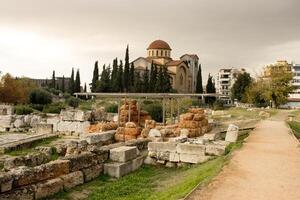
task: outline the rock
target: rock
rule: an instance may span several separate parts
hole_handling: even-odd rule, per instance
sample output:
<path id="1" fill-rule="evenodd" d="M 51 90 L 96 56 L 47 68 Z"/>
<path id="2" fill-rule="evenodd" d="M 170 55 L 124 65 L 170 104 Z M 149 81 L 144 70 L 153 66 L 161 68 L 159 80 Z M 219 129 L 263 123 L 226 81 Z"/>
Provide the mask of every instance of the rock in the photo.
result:
<path id="1" fill-rule="evenodd" d="M 126 128 L 136 128 L 136 124 L 132 122 L 127 122 L 125 125 Z"/>
<path id="2" fill-rule="evenodd" d="M 230 142 L 236 142 L 238 138 L 239 127 L 232 124 L 231 123 L 228 127 L 226 134 L 225 141 Z"/>
<path id="3" fill-rule="evenodd" d="M 205 154 L 205 145 L 193 144 L 179 143 L 176 148 L 178 153 L 183 154 L 192 154 L 204 156 Z"/>
<path id="4" fill-rule="evenodd" d="M 209 160 L 211 158 L 208 156 L 196 154 L 190 154 L 184 153 L 180 153 L 180 161 L 183 162 L 196 164 L 199 163 L 203 163 Z"/>
<path id="5" fill-rule="evenodd" d="M 115 148 L 110 150 L 110 156 L 109 156 L 112 161 L 121 162 L 126 162 L 133 159 L 137 157 L 138 151 L 139 150 L 135 147 L 126 146 L 122 146 L 122 147 Z"/>
<path id="6" fill-rule="evenodd" d="M 169 168 L 173 168 L 177 166 L 176 165 L 174 162 L 166 162 L 165 166 Z"/>
<path id="7" fill-rule="evenodd" d="M 186 114 L 181 114 L 180 117 L 180 121 L 184 120 L 188 121 L 193 120 L 194 114 L 192 113 L 184 113 Z"/>
<path id="8" fill-rule="evenodd" d="M 51 147 L 41 146 L 39 146 L 34 149 L 36 150 L 43 153 L 47 155 L 51 155 L 53 152 L 53 148 Z"/>
<path id="9" fill-rule="evenodd" d="M 142 137 L 147 138 L 149 136 L 150 128 L 144 128 L 141 133 Z"/>
<path id="10" fill-rule="evenodd" d="M 41 122 L 42 118 L 40 117 L 42 116 L 34 115 L 31 117 L 30 126 L 33 127 L 34 127 Z"/>
<path id="11" fill-rule="evenodd" d="M 83 173 L 81 171 L 78 171 L 74 172 L 64 175 L 60 177 L 63 181 L 63 186 L 64 190 L 68 190 L 76 186 L 84 183 Z"/>
<path id="12" fill-rule="evenodd" d="M 0 191 L 1 193 L 9 191 L 12 189 L 13 177 L 13 175 L 11 173 L 7 172 L 0 172 Z"/>
<path id="13" fill-rule="evenodd" d="M 145 128 L 152 129 L 156 127 L 156 121 L 154 120 L 145 120 Z"/>
<path id="14" fill-rule="evenodd" d="M 180 157 L 178 153 L 170 153 L 169 157 L 169 161 L 174 162 L 179 162 L 180 161 Z"/>
<path id="15" fill-rule="evenodd" d="M 209 134 L 205 134 L 203 135 L 203 139 L 210 141 L 214 141 L 217 137 L 217 134 L 219 133 L 211 133 Z"/>
<path id="16" fill-rule="evenodd" d="M 149 142 L 148 145 L 148 150 L 151 151 L 158 151 L 162 152 L 166 151 L 167 152 L 176 152 L 176 148 L 177 144 L 176 143 L 168 142 Z"/>
<path id="17" fill-rule="evenodd" d="M 202 108 L 189 108 L 188 112 L 190 113 L 197 114 L 204 114 L 204 109 Z"/>
<path id="18" fill-rule="evenodd" d="M 25 126 L 24 119 L 24 117 L 22 116 L 20 117 L 19 117 L 15 120 L 14 125 L 15 128 L 21 128 Z"/>
<path id="19" fill-rule="evenodd" d="M 98 158 L 96 154 L 89 152 L 83 152 L 82 154 L 76 155 L 70 155 L 63 158 L 61 159 L 65 160 L 69 160 L 70 164 L 70 171 L 76 171 L 93 166 L 98 164 Z"/>
<path id="20" fill-rule="evenodd" d="M 157 129 L 151 129 L 149 132 L 148 137 L 161 137 L 161 132 Z"/>
<path id="21" fill-rule="evenodd" d="M 90 122 L 86 121 L 83 122 L 79 121 L 59 121 L 57 124 L 57 131 L 62 132 L 71 132 L 78 133 L 82 134 L 86 132 L 86 131 L 90 125 Z"/>
<path id="22" fill-rule="evenodd" d="M 106 143 L 113 140 L 116 133 L 116 131 L 114 130 L 110 130 L 112 131 L 108 131 L 99 133 L 94 133 L 84 134 L 80 135 L 80 139 L 82 140 L 86 140 L 88 144 L 94 144 L 102 142 L 100 143 Z"/>
<path id="23" fill-rule="evenodd" d="M 9 192 L 7 192 L 0 194 L 0 199 L 3 200 L 34 200 L 35 198 L 35 190 L 36 190 L 35 186 L 31 185 L 32 186 L 27 186 L 15 189 Z"/>
<path id="24" fill-rule="evenodd" d="M 180 137 L 188 137 L 189 133 L 189 130 L 187 129 L 181 129 L 180 132 Z"/>
<path id="25" fill-rule="evenodd" d="M 125 127 L 125 135 L 128 135 L 135 136 L 135 137 L 139 135 L 140 133 L 139 129 L 137 128 L 131 128 Z"/>
<path id="26" fill-rule="evenodd" d="M 35 194 L 35 198 L 38 199 L 43 199 L 47 197 L 49 197 L 63 190 L 63 182 L 61 178 L 54 178 L 56 179 L 51 179 L 46 181 L 42 183 L 38 183 L 36 186 L 37 188 Z"/>
<path id="27" fill-rule="evenodd" d="M 138 169 L 142 166 L 144 162 L 144 158 L 146 157 L 143 156 L 138 156 L 138 157 L 132 160 L 132 171 L 134 171 Z"/>
<path id="28" fill-rule="evenodd" d="M 151 165 L 155 165 L 156 164 L 156 160 L 152 158 L 149 156 L 147 156 L 144 161 L 145 164 Z"/>
<path id="29" fill-rule="evenodd" d="M 118 178 L 128 174 L 132 171 L 132 165 L 131 161 L 129 161 L 125 163 L 105 163 L 104 166 L 104 174 L 107 174 L 112 177 Z"/>
<path id="30" fill-rule="evenodd" d="M 53 132 L 53 124 L 43 124 L 40 123 L 36 124 L 34 129 L 37 134 L 52 134 Z"/>
<path id="31" fill-rule="evenodd" d="M 225 153 L 226 146 L 217 145 L 209 144 L 210 145 L 206 145 L 206 147 L 205 151 L 207 155 L 218 156 L 224 155 Z"/>
<path id="32" fill-rule="evenodd" d="M 103 171 L 103 164 L 100 164 L 96 165 L 83 169 L 82 170 L 84 177 L 84 181 L 87 182 L 88 182 L 94 179 L 100 175 Z"/>

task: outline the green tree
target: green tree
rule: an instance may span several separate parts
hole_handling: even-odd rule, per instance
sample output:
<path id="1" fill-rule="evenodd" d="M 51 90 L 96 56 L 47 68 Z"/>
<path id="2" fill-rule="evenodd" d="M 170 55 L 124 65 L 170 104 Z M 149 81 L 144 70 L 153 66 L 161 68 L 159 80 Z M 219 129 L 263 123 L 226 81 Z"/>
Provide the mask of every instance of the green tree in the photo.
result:
<path id="1" fill-rule="evenodd" d="M 171 78 L 168 72 L 168 70 L 166 66 L 163 66 L 162 68 L 163 72 L 161 73 L 163 73 L 163 77 L 162 92 L 166 93 L 171 91 L 172 90 L 171 81 L 170 82 Z"/>
<path id="2" fill-rule="evenodd" d="M 134 87 L 135 78 L 134 75 L 135 77 L 134 67 L 134 63 L 132 63 L 130 67 L 129 74 L 129 91 L 131 92 L 135 90 Z"/>
<path id="3" fill-rule="evenodd" d="M 155 87 L 155 92 L 159 92 L 160 93 L 164 92 L 164 86 L 163 88 L 164 84 L 163 86 L 164 82 L 164 76 L 162 66 L 160 66 L 157 77 L 157 79 Z"/>
<path id="4" fill-rule="evenodd" d="M 123 73 L 124 75 L 123 68 L 123 64 L 121 59 L 120 62 L 118 72 L 118 79 L 117 77 L 118 82 L 118 86 L 119 92 L 123 92 L 124 90 L 124 84 Z"/>
<path id="5" fill-rule="evenodd" d="M 56 88 L 56 84 L 55 75 L 55 70 L 53 70 L 52 79 L 51 84 L 51 88 Z"/>
<path id="6" fill-rule="evenodd" d="M 42 104 L 40 105 L 50 104 L 52 101 L 52 97 L 51 93 L 50 93 L 43 89 L 36 89 L 32 91 L 31 92 L 29 95 L 29 100 L 31 104 Z"/>
<path id="7" fill-rule="evenodd" d="M 245 102 L 245 92 L 248 87 L 249 87 L 252 81 L 252 79 L 249 73 L 245 72 L 244 73 L 240 73 L 237 77 L 237 78 L 231 89 L 232 98 L 233 100 L 236 99 L 239 101 Z"/>
<path id="8" fill-rule="evenodd" d="M 123 77 L 124 82 L 124 86 L 125 92 L 128 92 L 129 91 L 130 81 L 130 77 L 129 72 L 130 74 L 129 57 L 129 48 L 127 44 L 127 46 L 125 56 L 124 74 Z"/>
<path id="9" fill-rule="evenodd" d="M 152 61 L 150 73 L 149 89 L 149 92 L 155 92 L 157 79 L 157 71 L 158 73 L 157 65 L 154 64 L 153 61 Z"/>
<path id="10" fill-rule="evenodd" d="M 209 73 L 206 87 L 206 93 L 211 94 L 217 93 L 216 92 L 215 85 L 213 81 L 213 78 Z M 206 103 L 210 105 L 211 106 L 213 105 L 216 99 L 215 97 L 206 97 L 205 99 Z"/>
<path id="11" fill-rule="evenodd" d="M 96 90 L 96 85 L 99 78 L 99 74 L 98 61 L 96 61 L 94 65 L 94 69 L 93 74 L 91 86 L 91 92 L 95 92 Z"/>
<path id="12" fill-rule="evenodd" d="M 202 77 L 202 71 L 201 64 L 199 64 L 199 67 L 197 75 L 196 89 L 196 93 L 198 93 L 202 94 L 203 92 Z"/>
<path id="13" fill-rule="evenodd" d="M 74 92 L 81 92 L 81 86 L 80 75 L 79 68 L 76 73 L 76 77 L 75 82 Z"/>
<path id="14" fill-rule="evenodd" d="M 97 84 L 97 92 L 110 92 L 110 67 L 105 68 L 107 67 L 104 65 L 103 64 L 103 68 L 100 79 Z"/>
<path id="15" fill-rule="evenodd" d="M 65 90 L 65 78 L 63 74 L 62 81 L 61 90 L 64 94 Z"/>
<path id="16" fill-rule="evenodd" d="M 142 92 L 146 93 L 149 92 L 149 71 L 147 66 L 143 74 L 142 82 L 143 86 L 142 88 Z"/>
<path id="17" fill-rule="evenodd" d="M 113 66 L 111 76 L 111 91 L 114 92 L 118 92 L 120 91 L 119 87 L 118 78 L 118 60 L 116 57 L 113 61 Z"/>
<path id="18" fill-rule="evenodd" d="M 140 74 L 139 72 L 135 72 L 134 79 L 134 85 L 132 93 L 133 92 L 138 92 L 138 93 L 142 92 L 143 85 Z"/>
<path id="19" fill-rule="evenodd" d="M 85 94 L 87 91 L 87 86 L 85 82 L 84 89 Z"/>
<path id="20" fill-rule="evenodd" d="M 74 93 L 75 80 L 74 79 L 74 68 L 72 68 L 71 77 L 70 76 L 69 87 L 69 93 L 72 94 Z"/>

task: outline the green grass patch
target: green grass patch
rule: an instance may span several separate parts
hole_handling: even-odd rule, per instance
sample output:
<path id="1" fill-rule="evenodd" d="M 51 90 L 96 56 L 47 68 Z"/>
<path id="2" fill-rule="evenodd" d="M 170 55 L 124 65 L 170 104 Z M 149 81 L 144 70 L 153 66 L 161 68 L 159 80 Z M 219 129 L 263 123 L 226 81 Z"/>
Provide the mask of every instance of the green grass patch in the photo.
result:
<path id="1" fill-rule="evenodd" d="M 48 138 L 41 140 L 33 142 L 30 146 L 31 147 L 24 147 L 13 150 L 5 153 L 6 154 L 12 156 L 21 156 L 26 155 L 30 153 L 35 152 L 34 148 L 38 147 L 39 146 L 50 146 L 50 144 L 58 139 L 58 137 L 51 137 L 53 138 Z"/>
<path id="2" fill-rule="evenodd" d="M 292 130 L 295 136 L 299 139 L 300 139 L 300 122 L 292 121 L 288 121 L 290 122 L 287 122 L 290 127 Z"/>

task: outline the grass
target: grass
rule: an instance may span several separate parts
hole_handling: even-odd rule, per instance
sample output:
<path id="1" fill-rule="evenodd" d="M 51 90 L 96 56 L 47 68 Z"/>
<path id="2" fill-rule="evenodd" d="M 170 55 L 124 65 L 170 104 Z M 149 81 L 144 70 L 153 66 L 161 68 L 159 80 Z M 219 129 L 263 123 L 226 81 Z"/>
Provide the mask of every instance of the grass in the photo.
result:
<path id="1" fill-rule="evenodd" d="M 29 147 L 18 148 L 18 149 L 7 152 L 5 154 L 12 156 L 23 156 L 36 151 L 33 149 L 39 146 L 50 146 L 50 145 L 53 141 L 57 140 L 57 137 L 52 137 L 54 138 L 48 138 L 38 141 L 35 142 Z"/>
<path id="2" fill-rule="evenodd" d="M 243 131 L 237 143 L 233 143 L 226 148 L 226 155 L 218 157 L 203 164 L 191 165 L 179 168 L 168 168 L 161 166 L 154 166 L 144 165 L 138 170 L 126 176 L 119 179 L 112 179 L 105 175 L 102 175 L 93 181 L 80 186 L 78 186 L 67 192 L 61 192 L 54 196 L 55 199 L 73 199 L 73 195 L 77 195 L 85 193 L 84 199 L 91 200 L 141 200 L 143 199 L 168 200 L 184 198 L 191 190 L 199 184 L 204 185 L 208 184 L 212 179 L 215 176 L 219 173 L 224 165 L 227 164 L 231 156 L 231 152 L 241 147 L 245 138 L 249 135 L 249 131 Z"/>
<path id="3" fill-rule="evenodd" d="M 294 135 L 299 139 L 300 139 L 300 122 L 292 121 L 288 121 L 290 122 L 287 122 L 290 127 L 293 131 Z"/>

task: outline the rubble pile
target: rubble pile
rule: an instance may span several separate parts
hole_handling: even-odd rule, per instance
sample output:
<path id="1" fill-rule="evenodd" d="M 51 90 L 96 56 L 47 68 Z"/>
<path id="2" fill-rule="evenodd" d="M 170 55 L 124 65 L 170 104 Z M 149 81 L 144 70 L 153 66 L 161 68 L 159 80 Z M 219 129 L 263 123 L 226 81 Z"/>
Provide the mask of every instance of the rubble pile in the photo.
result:
<path id="1" fill-rule="evenodd" d="M 116 132 L 115 136 L 115 140 L 118 142 L 126 140 L 125 141 L 136 139 L 140 136 L 141 132 L 141 128 L 136 126 L 136 124 L 132 122 L 127 122 L 125 125 L 125 127 L 119 127 Z"/>
<path id="2" fill-rule="evenodd" d="M 117 123 L 113 122 L 99 122 L 99 123 L 91 125 L 87 128 L 87 132 L 90 133 L 102 132 L 112 130 L 116 130 L 118 127 Z"/>

